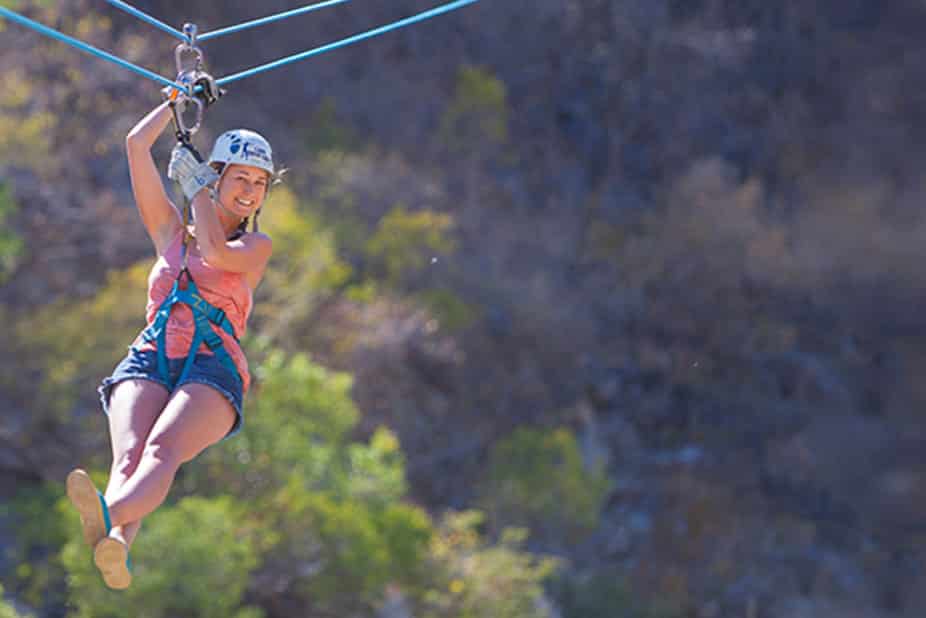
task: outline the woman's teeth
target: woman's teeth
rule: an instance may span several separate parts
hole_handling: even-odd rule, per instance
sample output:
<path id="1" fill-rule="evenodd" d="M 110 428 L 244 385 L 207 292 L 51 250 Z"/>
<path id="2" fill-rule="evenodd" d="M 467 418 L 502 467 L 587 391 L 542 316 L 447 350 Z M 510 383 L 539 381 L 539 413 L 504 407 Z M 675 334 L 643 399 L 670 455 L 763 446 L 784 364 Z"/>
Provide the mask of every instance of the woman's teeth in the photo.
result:
<path id="1" fill-rule="evenodd" d="M 253 200 L 244 200 L 237 198 L 236 197 L 236 202 L 245 207 L 246 208 L 250 208 L 253 204 Z"/>

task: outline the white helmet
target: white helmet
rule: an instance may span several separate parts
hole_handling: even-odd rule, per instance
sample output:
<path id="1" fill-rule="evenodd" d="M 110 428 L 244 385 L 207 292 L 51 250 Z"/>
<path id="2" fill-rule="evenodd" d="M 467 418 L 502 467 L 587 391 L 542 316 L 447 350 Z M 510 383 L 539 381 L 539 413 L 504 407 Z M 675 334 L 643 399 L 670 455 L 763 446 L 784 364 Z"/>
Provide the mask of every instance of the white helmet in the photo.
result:
<path id="1" fill-rule="evenodd" d="M 228 130 L 218 137 L 209 158 L 209 163 L 236 164 L 253 166 L 265 170 L 272 175 L 274 171 L 271 148 L 269 142 L 261 135 L 253 131 L 245 129 Z"/>

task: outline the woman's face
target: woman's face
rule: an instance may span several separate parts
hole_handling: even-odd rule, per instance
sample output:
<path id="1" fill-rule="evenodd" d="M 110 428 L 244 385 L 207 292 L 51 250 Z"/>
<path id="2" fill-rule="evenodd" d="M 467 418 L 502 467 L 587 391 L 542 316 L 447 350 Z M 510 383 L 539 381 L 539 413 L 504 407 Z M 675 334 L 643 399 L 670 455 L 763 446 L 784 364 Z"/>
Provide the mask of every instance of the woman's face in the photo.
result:
<path id="1" fill-rule="evenodd" d="M 269 174 L 263 169 L 252 166 L 237 164 L 230 164 L 223 175 L 219 188 L 219 199 L 222 205 L 229 211 L 243 218 L 252 215 L 261 205 L 265 197 L 269 183 Z"/>

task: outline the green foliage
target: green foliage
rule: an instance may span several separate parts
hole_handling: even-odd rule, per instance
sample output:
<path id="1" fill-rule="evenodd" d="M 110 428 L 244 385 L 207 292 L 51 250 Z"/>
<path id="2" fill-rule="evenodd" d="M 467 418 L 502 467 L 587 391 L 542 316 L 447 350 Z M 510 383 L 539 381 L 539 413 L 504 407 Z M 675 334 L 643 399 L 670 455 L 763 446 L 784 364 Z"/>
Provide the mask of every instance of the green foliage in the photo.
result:
<path id="1" fill-rule="evenodd" d="M 0 0 L 0 6 L 13 10 L 18 10 L 24 7 L 25 2 L 22 0 Z M 31 0 L 30 5 L 36 5 L 42 7 L 46 7 L 53 6 L 54 4 L 53 0 Z M 1 26 L 4 22 L 0 22 Z M 2 27 L 0 27 L 0 31 L 2 31 Z"/>
<path id="2" fill-rule="evenodd" d="M 313 362 L 308 356 L 300 354 L 288 358 L 282 352 L 272 352 L 255 372 L 259 380 L 258 390 L 250 400 L 245 419 L 245 431 L 223 451 L 221 467 L 237 479 L 251 478 L 252 482 L 240 488 L 244 495 L 265 496 L 293 476 L 303 479 L 307 486 L 314 488 L 330 488 L 336 458 L 345 456 L 339 450 L 358 418 L 358 412 L 350 397 L 352 378 L 348 374 L 332 372 Z"/>
<path id="3" fill-rule="evenodd" d="M 431 547 L 431 568 L 435 583 L 420 599 L 420 611 L 415 614 L 424 618 L 540 618 L 551 614 L 543 605 L 543 583 L 559 566 L 557 561 L 551 558 L 537 558 L 521 549 L 527 533 L 520 529 L 505 529 L 498 544 L 490 544 L 479 534 L 478 529 L 483 520 L 482 514 L 473 510 L 461 513 L 449 513 L 443 520 Z"/>
<path id="4" fill-rule="evenodd" d="M 37 169 L 47 168 L 50 148 L 50 138 L 57 123 L 53 115 L 47 112 L 29 109 L 34 93 L 32 84 L 22 69 L 9 69 L 0 73 L 0 164 L 11 164 Z"/>
<path id="5" fill-rule="evenodd" d="M 347 374 L 329 371 L 302 354 L 289 357 L 276 350 L 258 367 L 259 385 L 246 416 L 245 429 L 239 437 L 203 457 L 193 477 L 199 486 L 219 486 L 246 497 L 252 508 L 248 519 L 262 531 L 260 541 L 270 572 L 280 568 L 300 593 L 341 616 L 350 607 L 373 607 L 387 583 L 398 582 L 409 585 L 419 577 L 432 533 L 430 521 L 424 510 L 400 502 L 407 491 L 403 458 L 398 439 L 387 429 L 376 430 L 367 443 L 352 441 L 351 436 L 359 416 L 350 396 L 352 378 Z M 303 574 L 306 564 L 320 565 Z"/>
<path id="6" fill-rule="evenodd" d="M 270 500 L 280 488 L 294 479 L 308 491 L 327 492 L 340 499 L 353 499 L 384 505 L 401 499 L 407 490 L 404 472 L 404 459 L 397 438 L 386 428 L 377 429 L 368 443 L 353 442 L 350 435 L 358 421 L 358 412 L 351 398 L 352 377 L 348 374 L 330 371 L 312 361 L 306 354 L 289 356 L 273 350 L 255 372 L 259 380 L 245 412 L 244 430 L 234 439 L 212 448 L 199 459 L 195 470 L 190 471 L 184 482 L 201 490 L 217 486 L 253 500 Z"/>
<path id="7" fill-rule="evenodd" d="M 312 212 L 297 200 L 294 194 L 285 187 L 276 187 L 272 191 L 262 222 L 264 230 L 273 238 L 274 252 L 261 285 L 263 295 L 255 310 L 256 316 L 267 321 L 262 333 L 281 345 L 305 328 L 316 308 L 337 289 L 344 285 L 351 275 L 350 266 L 338 257 L 333 235 Z"/>
<path id="8" fill-rule="evenodd" d="M 4 590 L 1 584 L 0 587 L 0 618 L 29 618 L 20 613 L 10 604 L 4 601 L 3 602 Z"/>
<path id="9" fill-rule="evenodd" d="M 397 205 L 382 219 L 366 246 L 366 254 L 381 269 L 384 279 L 391 284 L 397 284 L 406 273 L 419 271 L 436 255 L 447 255 L 455 249 L 455 242 L 448 235 L 452 225 L 452 220 L 449 215 L 426 210 L 408 212 L 402 205 Z"/>
<path id="10" fill-rule="evenodd" d="M 13 10 L 18 10 L 22 4 L 22 0 L 0 0 L 0 6 Z M 6 25 L 6 20 L 0 20 L 0 32 L 2 32 Z"/>
<path id="11" fill-rule="evenodd" d="M 93 298 L 76 302 L 60 301 L 46 306 L 35 313 L 24 317 L 15 324 L 16 336 L 21 345 L 38 364 L 37 370 L 44 372 L 44 378 L 37 392 L 41 399 L 41 408 L 52 414 L 67 411 L 82 393 L 93 392 L 87 385 L 97 383 L 102 375 L 107 375 L 125 352 L 127 342 L 131 341 L 144 325 L 143 317 L 139 315 L 138 306 L 125 300 L 144 298 L 149 263 L 141 262 L 128 269 L 109 273 L 106 284 Z"/>
<path id="12" fill-rule="evenodd" d="M 422 576 L 423 562 L 432 533 L 430 520 L 423 510 L 402 503 L 378 504 L 356 499 L 335 497 L 332 492 L 308 492 L 295 476 L 274 501 L 274 528 L 280 533 L 280 543 L 271 550 L 276 561 L 286 556 L 292 565 L 317 563 L 317 572 L 298 581 L 297 586 L 308 597 L 334 613 L 357 604 L 373 607 L 388 583 L 411 585 Z"/>
<path id="13" fill-rule="evenodd" d="M 314 111 L 305 133 L 305 142 L 309 151 L 314 154 L 326 151 L 350 151 L 357 147 L 360 142 L 357 134 L 338 120 L 335 100 L 327 96 Z"/>
<path id="14" fill-rule="evenodd" d="M 684 615 L 680 612 L 668 611 L 645 602 L 632 592 L 627 582 L 618 573 L 603 571 L 584 575 L 563 572 L 551 585 L 552 594 L 562 613 L 562 618 L 680 618 Z"/>
<path id="15" fill-rule="evenodd" d="M 244 430 L 236 439 L 211 450 L 203 459 L 201 484 L 215 484 L 234 489 L 236 494 L 256 499 L 271 499 L 280 488 L 295 481 L 307 491 L 326 492 L 339 499 L 352 499 L 382 506 L 401 499 L 407 491 L 404 469 L 404 460 L 398 440 L 389 430 L 382 428 L 375 432 L 368 443 L 353 442 L 350 438 L 359 416 L 350 394 L 353 379 L 349 374 L 330 371 L 312 361 L 306 354 L 289 356 L 274 350 L 256 370 L 259 383 L 246 411 Z"/>
<path id="16" fill-rule="evenodd" d="M 0 183 L 0 285 L 15 270 L 24 249 L 24 243 L 18 235 L 8 227 L 9 221 L 19 208 L 13 198 L 12 192 L 7 185 Z"/>
<path id="17" fill-rule="evenodd" d="M 133 583 L 128 590 L 116 593 L 106 588 L 82 539 L 74 538 L 63 548 L 62 559 L 69 572 L 68 583 L 70 603 L 75 607 L 74 618 L 114 618 L 131 615 L 141 618 L 172 618 L 177 615 L 192 618 L 260 618 L 263 614 L 258 608 L 240 606 L 251 573 L 259 561 L 253 536 L 241 523 L 244 513 L 243 506 L 229 498 L 186 498 L 176 505 L 159 509 L 156 516 L 149 517 L 132 551 Z"/>
<path id="18" fill-rule="evenodd" d="M 378 429 L 366 443 L 351 440 L 359 415 L 350 398 L 351 376 L 325 369 L 301 354 L 289 356 L 273 350 L 256 370 L 259 380 L 242 435 L 202 457 L 190 478 L 200 487 L 221 487 L 247 499 L 251 509 L 244 518 L 259 531 L 264 577 L 291 581 L 290 590 L 332 615 L 367 614 L 379 603 L 386 588 L 399 588 L 420 606 L 422 616 L 467 618 L 488 615 L 509 618 L 543 615 L 535 612 L 542 595 L 541 583 L 554 566 L 550 560 L 539 560 L 522 551 L 523 533 L 508 530 L 495 546 L 478 535 L 479 514 L 448 518 L 438 533 L 424 510 L 401 502 L 406 492 L 404 460 L 397 438 L 386 429 Z"/>
<path id="19" fill-rule="evenodd" d="M 487 478 L 482 488 L 482 501 L 489 512 L 498 523 L 529 526 L 534 532 L 563 533 L 568 536 L 581 535 L 597 526 L 600 510 L 609 490 L 609 483 L 605 470 L 586 470 L 575 437 L 568 429 L 546 431 L 522 427 L 494 446 L 490 455 Z"/>
<path id="20" fill-rule="evenodd" d="M 49 483 L 22 488 L 8 503 L 0 505 L 0 519 L 11 522 L 17 532 L 15 544 L 7 549 L 9 561 L 16 565 L 14 573 L 17 594 L 32 606 L 39 607 L 64 600 L 60 585 L 64 572 L 58 556 L 58 550 L 75 529 L 69 526 L 65 513 L 67 506 L 62 489 L 59 485 Z"/>
<path id="21" fill-rule="evenodd" d="M 506 89 L 504 83 L 483 69 L 472 67 L 463 67 L 458 75 L 455 97 L 442 119 L 440 133 L 446 144 L 454 151 L 465 152 L 472 149 L 477 144 L 496 146 L 506 143 L 508 139 L 508 110 Z"/>
<path id="22" fill-rule="evenodd" d="M 442 287 L 426 289 L 415 296 L 427 307 L 437 320 L 441 328 L 450 332 L 462 329 L 472 324 L 478 317 L 478 310 L 472 305 L 466 302 L 451 289 Z"/>

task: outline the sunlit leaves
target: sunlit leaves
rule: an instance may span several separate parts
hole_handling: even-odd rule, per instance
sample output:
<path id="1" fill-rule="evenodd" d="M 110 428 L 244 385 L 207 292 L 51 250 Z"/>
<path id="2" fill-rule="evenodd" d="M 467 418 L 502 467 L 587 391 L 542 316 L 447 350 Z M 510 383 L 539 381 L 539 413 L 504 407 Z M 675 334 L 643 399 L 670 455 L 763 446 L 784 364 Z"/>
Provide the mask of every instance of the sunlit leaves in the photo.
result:
<path id="1" fill-rule="evenodd" d="M 427 210 L 423 210 L 411 212 L 399 204 L 382 218 L 375 232 L 367 243 L 366 254 L 382 268 L 384 280 L 396 284 L 404 274 L 422 269 L 435 255 L 447 255 L 455 249 L 455 241 L 448 235 L 453 223 L 449 215 Z"/>
<path id="2" fill-rule="evenodd" d="M 24 249 L 24 242 L 20 236 L 10 229 L 9 221 L 19 208 L 14 200 L 10 189 L 7 185 L 0 183 L 0 284 L 15 270 Z"/>
<path id="3" fill-rule="evenodd" d="M 13 69 L 0 72 L 0 164 L 15 165 L 39 169 L 46 166 L 50 147 L 50 138 L 56 122 L 52 114 L 30 108 L 34 91 L 32 85 L 22 70 Z"/>
<path id="4" fill-rule="evenodd" d="M 242 505 L 229 498 L 205 499 L 188 497 L 175 506 L 162 507 L 155 517 L 148 518 L 132 551 L 133 585 L 117 595 L 106 588 L 91 560 L 90 551 L 81 538 L 74 537 L 63 549 L 63 560 L 68 569 L 70 602 L 76 607 L 75 618 L 116 618 L 126 615 L 126 607 L 132 607 L 131 615 L 141 618 L 166 618 L 176 616 L 195 618 L 258 618 L 264 614 L 256 608 L 242 608 L 242 599 L 250 574 L 259 562 L 255 544 L 241 523 L 245 511 Z"/>
<path id="5" fill-rule="evenodd" d="M 488 511 L 499 524 L 524 525 L 539 533 L 575 535 L 592 530 L 597 524 L 601 507 L 609 489 L 606 473 L 599 469 L 586 470 L 575 437 L 567 428 L 550 431 L 522 428 L 517 430 L 508 438 L 497 443 L 491 452 L 487 477 L 482 489 L 484 503 Z"/>
<path id="6" fill-rule="evenodd" d="M 287 555 L 292 572 L 297 574 L 297 586 L 328 608 L 349 607 L 359 602 L 372 605 L 390 581 L 411 586 L 421 575 L 423 563 L 431 536 L 431 525 L 427 514 L 415 507 L 399 503 L 376 505 L 359 500 L 338 498 L 326 492 L 307 492 L 294 477 L 274 503 L 280 515 L 274 522 L 286 542 L 274 549 L 276 559 Z"/>
<path id="7" fill-rule="evenodd" d="M 3 600 L 4 590 L 2 585 L 0 585 L 0 618 L 28 618 L 20 613 L 11 605 Z"/>
<path id="8" fill-rule="evenodd" d="M 431 557 L 434 572 L 441 585 L 432 587 L 424 594 L 420 615 L 424 618 L 481 618 L 489 615 L 495 618 L 543 618 L 553 615 L 543 604 L 544 594 L 542 584 L 557 568 L 559 562 L 550 558 L 534 556 L 522 550 L 526 535 L 524 530 L 513 528 L 504 530 L 498 543 L 492 544 L 477 531 L 484 520 L 482 514 L 474 510 L 460 513 L 449 513 L 443 520 L 432 542 Z"/>
<path id="9" fill-rule="evenodd" d="M 146 278 L 150 265 L 147 260 L 123 271 L 109 272 L 105 286 L 92 298 L 77 301 L 63 300 L 45 306 L 33 314 L 24 317 L 15 324 L 16 336 L 23 347 L 30 349 L 30 356 L 41 363 L 45 379 L 37 391 L 46 397 L 46 404 L 53 411 L 65 410 L 82 393 L 91 392 L 102 376 L 107 375 L 125 352 L 127 346 L 144 326 L 143 316 Z"/>
<path id="10" fill-rule="evenodd" d="M 261 285 L 262 297 L 256 308 L 256 315 L 265 320 L 264 335 L 273 338 L 277 338 L 304 325 L 321 302 L 328 297 L 348 279 L 351 273 L 350 267 L 338 257 L 333 235 L 316 216 L 299 203 L 295 195 L 284 186 L 273 189 L 261 221 L 262 227 L 273 238 L 274 252 Z"/>
<path id="11" fill-rule="evenodd" d="M 505 84 L 485 70 L 475 67 L 465 67 L 459 72 L 454 100 L 442 119 L 441 134 L 445 141 L 452 147 L 463 150 L 468 144 L 479 141 L 494 145 L 504 144 L 508 138 L 508 117 L 507 96 Z"/>

